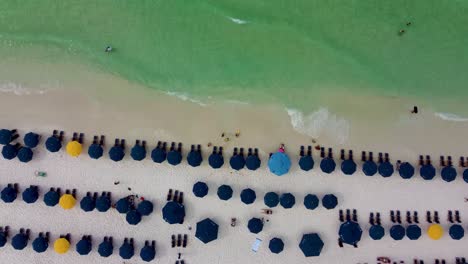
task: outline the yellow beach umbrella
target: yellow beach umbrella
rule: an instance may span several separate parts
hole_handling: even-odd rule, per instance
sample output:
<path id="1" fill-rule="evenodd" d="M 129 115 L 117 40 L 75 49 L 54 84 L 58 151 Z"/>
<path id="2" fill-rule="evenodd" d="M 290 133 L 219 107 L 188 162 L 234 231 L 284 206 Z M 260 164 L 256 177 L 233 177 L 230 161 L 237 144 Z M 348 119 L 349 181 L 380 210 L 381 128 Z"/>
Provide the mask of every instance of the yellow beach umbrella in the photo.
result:
<path id="1" fill-rule="evenodd" d="M 70 246 L 70 242 L 65 238 L 58 238 L 54 243 L 54 248 L 55 252 L 59 254 L 63 254 L 67 252 L 69 250 Z"/>
<path id="2" fill-rule="evenodd" d="M 60 197 L 59 204 L 62 208 L 66 210 L 70 209 L 74 207 L 76 203 L 76 199 L 70 194 L 65 194 Z"/>
<path id="3" fill-rule="evenodd" d="M 82 150 L 82 144 L 75 140 L 73 140 L 68 143 L 66 147 L 66 151 L 70 156 L 75 157 L 79 156 L 81 154 Z"/>
<path id="4" fill-rule="evenodd" d="M 430 225 L 427 231 L 428 236 L 432 239 L 435 240 L 436 240 L 440 239 L 443 235 L 444 232 L 442 226 L 441 226 L 438 224 L 433 224 L 431 225 Z"/>

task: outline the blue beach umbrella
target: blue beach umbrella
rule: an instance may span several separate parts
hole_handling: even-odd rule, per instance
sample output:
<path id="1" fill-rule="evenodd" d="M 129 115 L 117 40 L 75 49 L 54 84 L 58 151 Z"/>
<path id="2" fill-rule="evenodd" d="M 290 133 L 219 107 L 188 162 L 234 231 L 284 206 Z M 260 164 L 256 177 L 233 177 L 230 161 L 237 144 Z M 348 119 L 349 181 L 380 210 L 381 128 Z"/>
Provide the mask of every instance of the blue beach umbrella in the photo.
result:
<path id="1" fill-rule="evenodd" d="M 369 232 L 369 236 L 374 240 L 380 240 L 385 234 L 385 230 L 382 226 L 378 225 L 374 225 L 370 227 Z"/>
<path id="2" fill-rule="evenodd" d="M 242 190 L 240 197 L 241 197 L 241 201 L 245 204 L 252 204 L 256 199 L 256 195 L 255 191 L 249 188 Z"/>
<path id="3" fill-rule="evenodd" d="M 468 169 L 465 169 L 463 172 L 463 179 L 467 184 L 468 182 Z"/>
<path id="4" fill-rule="evenodd" d="M 11 243 L 14 249 L 17 250 L 22 250 L 27 246 L 28 242 L 28 236 L 24 233 L 17 233 L 12 239 Z"/>
<path id="5" fill-rule="evenodd" d="M 109 155 L 110 159 L 116 162 L 120 161 L 124 158 L 125 154 L 124 149 L 120 146 L 113 146 L 109 151 Z"/>
<path id="6" fill-rule="evenodd" d="M 378 172 L 381 176 L 385 177 L 389 177 L 394 173 L 394 169 L 393 165 L 389 162 L 388 161 L 384 161 L 378 165 Z"/>
<path id="7" fill-rule="evenodd" d="M 451 182 L 451 181 L 455 180 L 456 176 L 457 176 L 457 172 L 455 168 L 451 166 L 445 166 L 441 171 L 441 176 L 443 180 L 447 182 Z"/>
<path id="8" fill-rule="evenodd" d="M 285 193 L 280 196 L 280 203 L 283 208 L 287 209 L 292 208 L 295 204 L 295 197 L 290 193 Z"/>
<path id="9" fill-rule="evenodd" d="M 131 150 L 131 156 L 134 160 L 139 161 L 145 159 L 147 153 L 145 148 L 143 145 L 137 144 L 139 145 L 134 145 Z"/>
<path id="10" fill-rule="evenodd" d="M 12 203 L 17 197 L 17 190 L 14 188 L 10 186 L 6 186 L 1 192 L 1 199 L 6 203 Z"/>
<path id="11" fill-rule="evenodd" d="M 217 153 L 211 153 L 209 157 L 209 165 L 214 169 L 218 169 L 222 167 L 224 163 L 224 159 L 222 155 Z"/>
<path id="12" fill-rule="evenodd" d="M 59 138 L 55 136 L 49 136 L 51 137 L 47 138 L 46 143 L 45 141 L 46 149 L 50 152 L 57 152 L 61 149 L 62 145 L 62 144 Z"/>
<path id="13" fill-rule="evenodd" d="M 336 165 L 335 161 L 331 158 L 326 157 L 322 159 L 320 163 L 320 167 L 322 171 L 323 172 L 329 174 L 333 172 L 335 170 L 336 166 Z"/>
<path id="14" fill-rule="evenodd" d="M 13 136 L 13 132 L 12 130 L 4 129 L 0 129 L 0 144 L 4 145 L 9 144 L 12 140 Z"/>
<path id="15" fill-rule="evenodd" d="M 233 191 L 231 187 L 227 185 L 221 185 L 218 189 L 217 193 L 218 197 L 222 200 L 228 200 L 232 197 L 233 193 Z"/>
<path id="16" fill-rule="evenodd" d="M 187 156 L 187 161 L 189 165 L 193 167 L 197 167 L 201 165 L 203 159 L 202 156 L 201 152 L 197 150 L 194 149 L 190 151 Z"/>
<path id="17" fill-rule="evenodd" d="M 38 134 L 32 132 L 28 132 L 30 133 L 25 134 L 24 139 L 23 137 L 24 143 L 25 145 L 30 148 L 34 148 L 38 145 L 40 137 Z"/>
<path id="18" fill-rule="evenodd" d="M 319 203 L 319 199 L 316 195 L 310 194 L 309 194 L 304 197 L 304 205 L 307 209 L 312 210 L 316 209 L 318 207 Z"/>
<path id="19" fill-rule="evenodd" d="M 7 233 L 5 231 L 1 231 L 3 232 L 0 232 L 0 248 L 5 246 L 5 245 L 7 241 Z"/>
<path id="20" fill-rule="evenodd" d="M 88 149 L 88 155 L 93 159 L 98 159 L 103 156 L 103 153 L 104 151 L 102 146 L 98 144 L 91 144 Z"/>
<path id="21" fill-rule="evenodd" d="M 362 236 L 362 230 L 358 223 L 351 221 L 346 221 L 340 225 L 339 232 L 339 236 L 343 243 L 350 244 L 348 245 L 353 245 L 360 241 Z"/>
<path id="22" fill-rule="evenodd" d="M 31 186 L 29 187 L 23 191 L 22 196 L 23 201 L 29 204 L 34 203 L 38 200 L 39 196 L 38 186 Z"/>
<path id="23" fill-rule="evenodd" d="M 155 246 L 153 245 L 149 245 L 149 243 L 145 243 L 145 246 L 141 249 L 140 254 L 141 259 L 146 262 L 150 262 L 151 261 L 155 258 L 156 254 Z"/>
<path id="24" fill-rule="evenodd" d="M 20 161 L 21 162 L 26 163 L 32 160 L 33 156 L 33 153 L 31 149 L 27 147 L 23 147 L 19 149 L 17 156 Z"/>
<path id="25" fill-rule="evenodd" d="M 173 151 L 169 151 L 167 155 L 167 159 L 168 163 L 174 166 L 175 166 L 181 163 L 182 159 L 182 155 L 179 151 L 175 150 L 171 150 Z"/>
<path id="26" fill-rule="evenodd" d="M 276 207 L 279 203 L 279 195 L 277 193 L 273 192 L 267 192 L 264 197 L 264 201 L 265 205 L 271 208 Z"/>
<path id="27" fill-rule="evenodd" d="M 172 201 L 168 201 L 162 210 L 163 218 L 167 223 L 172 224 L 178 224 L 182 223 L 185 217 L 185 208 L 183 204 L 177 203 Z"/>
<path id="28" fill-rule="evenodd" d="M 334 209 L 337 205 L 338 204 L 338 200 L 336 196 L 332 194 L 326 194 L 322 199 L 322 204 L 325 208 L 331 210 L 329 209 Z"/>
<path id="29" fill-rule="evenodd" d="M 161 148 L 157 147 L 156 148 L 152 150 L 151 155 L 152 160 L 157 163 L 161 163 L 165 161 L 167 156 L 167 154 L 165 148 Z"/>
<path id="30" fill-rule="evenodd" d="M 109 239 L 104 238 L 103 242 L 100 243 L 98 247 L 98 252 L 100 256 L 104 257 L 108 257 L 113 254 L 113 246 L 112 239 L 107 240 Z"/>
<path id="31" fill-rule="evenodd" d="M 14 159 L 17 155 L 18 154 L 18 150 L 17 146 L 11 145 L 12 144 L 7 144 L 3 146 L 2 151 L 2 155 L 5 159 L 10 160 Z"/>
<path id="32" fill-rule="evenodd" d="M 96 209 L 100 212 L 107 212 L 111 207 L 111 201 L 108 195 L 102 195 L 96 199 Z"/>
<path id="33" fill-rule="evenodd" d="M 362 168 L 363 172 L 366 176 L 372 176 L 376 174 L 377 172 L 377 165 L 374 161 L 368 160 L 369 161 L 365 161 Z"/>
<path id="34" fill-rule="evenodd" d="M 457 224 L 454 224 L 450 226 L 449 233 L 450 237 L 455 240 L 459 240 L 464 237 L 464 229 L 461 225 Z"/>
<path id="35" fill-rule="evenodd" d="M 406 230 L 406 236 L 411 240 L 418 240 L 421 236 L 421 228 L 417 225 L 411 224 L 413 225 L 409 225 Z"/>
<path id="36" fill-rule="evenodd" d="M 194 183 L 192 191 L 195 196 L 201 198 L 207 195 L 209 190 L 209 189 L 206 183 L 204 182 L 199 182 L 201 181 Z"/>
<path id="37" fill-rule="evenodd" d="M 197 238 L 205 244 L 217 239 L 218 237 L 218 224 L 217 224 L 212 220 L 209 218 L 207 218 L 197 223 L 195 237 Z"/>
<path id="38" fill-rule="evenodd" d="M 144 200 L 140 202 L 137 207 L 137 211 L 143 216 L 147 216 L 151 214 L 153 211 L 154 207 L 153 203 L 148 200 Z"/>
<path id="39" fill-rule="evenodd" d="M 245 163 L 246 167 L 250 170 L 256 170 L 260 167 L 261 163 L 261 162 L 258 156 L 254 155 L 250 155 L 246 158 Z"/>
<path id="40" fill-rule="evenodd" d="M 85 236 L 76 244 L 76 250 L 79 255 L 87 255 L 91 252 L 92 248 L 92 244 L 91 239 Z"/>
<path id="41" fill-rule="evenodd" d="M 272 239 L 271 239 L 269 243 L 269 248 L 272 253 L 278 254 L 283 251 L 284 247 L 284 243 L 280 238 L 276 238 L 276 237 Z"/>
<path id="42" fill-rule="evenodd" d="M 237 155 L 233 155 L 230 159 L 230 164 L 231 168 L 235 170 L 239 170 L 243 168 L 244 168 L 245 164 L 245 160 L 243 156 L 238 154 Z"/>
<path id="43" fill-rule="evenodd" d="M 253 233 L 257 234 L 263 230 L 263 223 L 261 219 L 257 218 L 251 218 L 248 222 L 248 226 L 247 226 L 250 232 Z"/>
<path id="44" fill-rule="evenodd" d="M 133 243 L 129 242 L 126 239 L 120 247 L 119 250 L 119 254 L 122 259 L 129 259 L 133 257 L 134 255 L 134 248 Z"/>
<path id="45" fill-rule="evenodd" d="M 411 164 L 407 162 L 404 162 L 400 164 L 399 168 L 399 172 L 400 176 L 404 179 L 408 179 L 412 177 L 414 174 L 414 168 Z"/>
<path id="46" fill-rule="evenodd" d="M 311 170 L 313 168 L 314 164 L 313 158 L 311 156 L 307 155 L 306 156 L 302 156 L 299 161 L 299 165 L 302 170 L 307 171 Z"/>
<path id="47" fill-rule="evenodd" d="M 317 233 L 310 233 L 308 234 L 304 234 L 299 245 L 299 247 L 303 253 L 305 257 L 311 257 L 320 256 L 324 244 L 320 237 Z"/>
<path id="48" fill-rule="evenodd" d="M 119 199 L 116 204 L 116 210 L 121 214 L 125 214 L 129 212 L 132 208 L 132 204 L 130 201 L 129 197 L 124 197 L 120 199 Z"/>
<path id="49" fill-rule="evenodd" d="M 80 207 L 83 211 L 88 212 L 89 212 L 94 210 L 96 206 L 96 202 L 93 196 L 88 195 L 84 197 L 83 197 L 80 202 Z"/>
<path id="50" fill-rule="evenodd" d="M 272 154 L 268 162 L 268 165 L 270 172 L 278 176 L 281 176 L 289 172 L 289 170 L 291 166 L 291 162 L 289 158 L 285 153 L 281 152 L 277 152 L 273 154 Z"/>
<path id="51" fill-rule="evenodd" d="M 48 206 L 52 207 L 58 204 L 60 198 L 60 194 L 56 191 L 51 190 L 45 194 L 44 197 L 44 203 Z"/>
<path id="52" fill-rule="evenodd" d="M 48 239 L 46 237 L 42 236 L 39 236 L 33 241 L 32 246 L 34 251 L 38 253 L 42 253 L 46 251 L 48 249 L 49 243 Z"/>
<path id="53" fill-rule="evenodd" d="M 436 171 L 433 165 L 431 164 L 426 164 L 422 166 L 421 166 L 420 170 L 420 174 L 423 179 L 426 180 L 431 180 L 435 177 Z"/>
<path id="54" fill-rule="evenodd" d="M 390 236 L 395 240 L 402 240 L 404 238 L 405 234 L 405 229 L 402 225 L 396 224 L 398 225 L 393 225 L 390 230 Z"/>
<path id="55" fill-rule="evenodd" d="M 341 163 L 341 168 L 342 172 L 346 175 L 353 175 L 356 170 L 356 164 L 353 160 L 349 159 L 345 160 Z"/>

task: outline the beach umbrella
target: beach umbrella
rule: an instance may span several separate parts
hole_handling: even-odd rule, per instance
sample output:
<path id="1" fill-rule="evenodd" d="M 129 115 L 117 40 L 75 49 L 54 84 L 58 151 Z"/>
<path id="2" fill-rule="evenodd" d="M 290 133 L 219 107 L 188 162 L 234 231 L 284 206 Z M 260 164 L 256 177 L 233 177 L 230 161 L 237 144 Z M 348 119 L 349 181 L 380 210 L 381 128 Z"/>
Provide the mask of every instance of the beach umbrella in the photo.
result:
<path id="1" fill-rule="evenodd" d="M 168 163 L 174 166 L 175 166 L 181 163 L 182 159 L 182 153 L 176 150 L 171 150 L 173 151 L 169 151 L 167 155 L 167 159 Z"/>
<path id="2" fill-rule="evenodd" d="M 420 169 L 420 173 L 421 177 L 425 180 L 431 180 L 435 177 L 436 171 L 433 165 L 431 164 L 424 164 L 426 165 L 422 165 Z"/>
<path id="3" fill-rule="evenodd" d="M 45 237 L 41 235 L 40 235 L 33 241 L 32 246 L 34 251 L 38 253 L 42 253 L 46 251 L 48 249 L 49 243 L 48 239 Z"/>
<path id="4" fill-rule="evenodd" d="M 264 197 L 264 201 L 265 205 L 271 208 L 276 207 L 279 203 L 279 195 L 277 193 L 273 192 L 267 192 Z"/>
<path id="5" fill-rule="evenodd" d="M 132 204 L 130 201 L 129 197 L 127 196 L 128 197 L 124 197 L 118 200 L 116 204 L 116 208 L 119 213 L 124 214 L 128 213 L 132 208 Z"/>
<path id="6" fill-rule="evenodd" d="M 385 231 L 383 227 L 380 225 L 374 225 L 370 227 L 369 232 L 369 236 L 374 240 L 379 240 L 385 235 Z"/>
<path id="7" fill-rule="evenodd" d="M 192 190 L 193 194 L 197 197 L 199 197 L 201 198 L 207 195 L 209 189 L 206 183 L 204 182 L 200 182 L 195 183 Z"/>
<path id="8" fill-rule="evenodd" d="M 248 222 L 248 228 L 251 233 L 253 233 L 257 234 L 263 230 L 263 221 L 261 219 L 257 218 L 251 218 Z"/>
<path id="9" fill-rule="evenodd" d="M 125 154 L 124 149 L 120 146 L 116 145 L 118 146 L 113 146 L 109 151 L 109 155 L 110 159 L 116 162 L 120 161 L 124 158 Z"/>
<path id="10" fill-rule="evenodd" d="M 256 199 L 256 195 L 255 191 L 249 188 L 242 190 L 240 197 L 241 197 L 241 201 L 245 204 L 252 204 Z"/>
<path id="11" fill-rule="evenodd" d="M 86 212 L 90 212 L 94 210 L 96 206 L 96 202 L 94 198 L 90 195 L 87 195 L 81 199 L 80 204 L 80 208 L 84 211 Z"/>
<path id="12" fill-rule="evenodd" d="M 29 187 L 23 191 L 22 196 L 23 201 L 29 204 L 31 203 L 35 203 L 38 199 L 39 198 L 39 194 L 38 187 L 36 186 L 31 186 Z"/>
<path id="13" fill-rule="evenodd" d="M 66 146 L 66 150 L 67 154 L 68 154 L 73 157 L 77 157 L 81 154 L 82 150 L 82 144 L 75 140 L 68 142 Z"/>
<path id="14" fill-rule="evenodd" d="M 97 198 L 96 201 L 96 207 L 97 211 L 102 212 L 107 212 L 111 207 L 111 202 L 110 198 L 107 194 L 103 194 Z"/>
<path id="15" fill-rule="evenodd" d="M 442 237 L 444 232 L 442 226 L 438 224 L 431 224 L 428 229 L 427 232 L 428 236 L 432 239 L 434 240 L 438 240 Z"/>
<path id="16" fill-rule="evenodd" d="M 316 195 L 310 194 L 309 194 L 304 197 L 304 202 L 303 202 L 305 207 L 310 210 L 313 210 L 317 208 L 319 204 L 319 199 Z"/>
<path id="17" fill-rule="evenodd" d="M 378 165 L 378 172 L 381 176 L 385 177 L 389 177 L 393 174 L 394 170 L 394 169 L 393 165 L 389 162 L 388 161 L 384 161 Z"/>
<path id="18" fill-rule="evenodd" d="M 464 229 L 461 225 L 457 224 L 453 224 L 450 228 L 449 230 L 449 234 L 451 238 L 455 240 L 459 240 L 464 237 Z"/>
<path id="19" fill-rule="evenodd" d="M 246 167 L 250 170 L 256 170 L 260 167 L 261 163 L 261 162 L 258 156 L 256 155 L 250 155 L 246 158 L 245 163 Z"/>
<path id="20" fill-rule="evenodd" d="M 139 145 L 134 145 L 131 150 L 131 154 L 130 154 L 133 159 L 137 161 L 141 161 L 141 160 L 145 159 L 147 153 L 145 148 L 143 145 L 137 144 Z"/>
<path id="21" fill-rule="evenodd" d="M 341 163 L 341 168 L 342 172 L 346 175 L 351 175 L 355 173 L 356 169 L 356 164 L 353 160 L 349 159 L 345 160 Z"/>
<path id="22" fill-rule="evenodd" d="M 272 253 L 278 254 L 283 251 L 284 247 L 284 245 L 283 241 L 279 238 L 278 238 L 274 237 L 276 238 L 271 239 L 269 243 L 269 248 Z"/>
<path id="23" fill-rule="evenodd" d="M 23 137 L 24 143 L 25 145 L 30 148 L 34 148 L 38 145 L 40 137 L 38 134 L 31 132 L 27 132 L 29 133 L 25 134 L 24 139 Z"/>
<path id="24" fill-rule="evenodd" d="M 86 237 L 83 237 L 76 245 L 76 250 L 79 255 L 87 255 L 91 252 L 92 248 L 92 244 L 90 238 Z"/>
<path id="25" fill-rule="evenodd" d="M 324 245 L 324 244 L 320 237 L 317 233 L 311 233 L 307 234 L 303 234 L 299 247 L 302 251 L 305 256 L 305 257 L 309 257 L 320 256 L 320 254 Z"/>
<path id="26" fill-rule="evenodd" d="M 161 163 L 165 161 L 167 156 L 166 152 L 167 151 L 163 148 L 156 147 L 156 148 L 152 150 L 151 155 L 152 160 L 157 163 Z"/>
<path id="27" fill-rule="evenodd" d="M 363 165 L 363 173 L 367 176 L 372 176 L 376 174 L 377 172 L 377 165 L 374 161 L 368 160 L 369 161 L 365 161 Z"/>
<path id="28" fill-rule="evenodd" d="M 405 229 L 402 225 L 396 224 L 398 225 L 393 225 L 390 230 L 390 236 L 395 240 L 402 240 L 404 238 L 405 234 Z"/>
<path id="29" fill-rule="evenodd" d="M 9 144 L 7 144 L 3 146 L 2 151 L 2 155 L 5 159 L 10 160 L 14 159 L 17 155 L 18 154 L 18 150 L 17 146 Z"/>
<path id="30" fill-rule="evenodd" d="M 98 247 L 98 252 L 100 256 L 104 257 L 108 257 L 113 254 L 113 247 L 112 238 L 107 239 L 107 237 L 105 237 L 103 241 L 103 242 L 100 243 Z"/>
<path id="31" fill-rule="evenodd" d="M 268 165 L 270 172 L 278 176 L 281 176 L 289 172 L 289 170 L 291 166 L 291 162 L 287 154 L 286 154 L 282 152 L 277 152 L 273 154 L 272 154 L 268 162 Z"/>
<path id="32" fill-rule="evenodd" d="M 468 169 L 465 169 L 463 173 L 463 178 L 466 183 L 468 183 Z"/>
<path id="33" fill-rule="evenodd" d="M 238 155 L 233 155 L 230 159 L 230 164 L 231 168 L 235 170 L 239 170 L 243 168 L 244 168 L 246 162 L 245 161 L 244 157 L 242 155 L 236 154 Z"/>
<path id="34" fill-rule="evenodd" d="M 146 216 L 150 215 L 153 211 L 153 207 L 154 209 L 153 203 L 147 200 L 144 200 L 140 202 L 137 207 L 137 210 L 141 215 Z"/>
<path id="35" fill-rule="evenodd" d="M 218 169 L 222 167 L 224 163 L 224 159 L 222 155 L 217 153 L 212 153 L 209 157 L 209 165 L 214 169 Z"/>
<path id="36" fill-rule="evenodd" d="M 209 218 L 207 218 L 197 223 L 195 237 L 197 238 L 205 244 L 217 239 L 218 237 L 218 224 L 217 224 L 212 220 Z"/>
<path id="37" fill-rule="evenodd" d="M 399 172 L 400 176 L 404 179 L 408 179 L 412 177 L 414 174 L 414 168 L 411 164 L 407 162 L 404 162 L 400 164 L 399 168 Z"/>
<path id="38" fill-rule="evenodd" d="M 5 246 L 5 245 L 7 241 L 7 234 L 5 230 L 2 230 L 0 233 L 0 248 Z"/>
<path id="39" fill-rule="evenodd" d="M 336 196 L 332 194 L 326 194 L 322 199 L 322 204 L 325 208 L 331 210 L 329 209 L 334 209 L 337 205 L 338 204 L 338 200 Z"/>
<path id="40" fill-rule="evenodd" d="M 441 176 L 443 180 L 447 182 L 451 182 L 451 181 L 455 180 L 456 176 L 457 176 L 457 172 L 455 168 L 451 166 L 445 166 L 441 171 Z"/>
<path id="41" fill-rule="evenodd" d="M 201 165 L 203 159 L 200 151 L 194 149 L 189 152 L 187 156 L 187 161 L 189 165 L 193 167 L 197 167 Z"/>
<path id="42" fill-rule="evenodd" d="M 141 259 L 146 262 L 150 262 L 151 261 L 155 258 L 156 254 L 156 251 L 154 245 L 150 245 L 147 243 L 145 243 L 145 246 L 141 249 L 140 254 Z"/>
<path id="43" fill-rule="evenodd" d="M 119 250 L 119 254 L 122 259 L 129 259 L 133 257 L 134 255 L 134 247 L 132 242 L 129 243 L 126 239 L 120 247 Z"/>
<path id="44" fill-rule="evenodd" d="M 280 196 L 280 203 L 283 208 L 287 209 L 292 208 L 295 204 L 295 197 L 290 193 L 285 193 Z"/>
<path id="45" fill-rule="evenodd" d="M 233 193 L 233 191 L 231 187 L 227 185 L 221 185 L 218 189 L 217 193 L 218 197 L 222 200 L 228 200 L 232 197 Z"/>
<path id="46" fill-rule="evenodd" d="M 355 222 L 351 221 L 346 221 L 340 225 L 339 232 L 339 236 L 343 243 L 350 244 L 348 245 L 353 245 L 360 241 L 362 236 L 362 230 L 359 224 Z"/>
<path id="47" fill-rule="evenodd" d="M 8 144 L 12 141 L 13 137 L 13 132 L 12 130 L 4 129 L 0 129 L 0 144 L 4 145 Z"/>
<path id="48" fill-rule="evenodd" d="M 51 137 L 47 138 L 46 143 L 45 141 L 46 149 L 50 152 L 57 152 L 61 149 L 62 145 L 62 144 L 59 138 L 55 136 L 49 136 Z"/>
<path id="49" fill-rule="evenodd" d="M 409 225 L 406 229 L 406 236 L 411 240 L 416 240 L 420 238 L 421 234 L 421 228 L 417 225 L 411 224 L 413 225 Z"/>
<path id="50" fill-rule="evenodd" d="M 26 233 L 18 233 L 12 238 L 11 243 L 14 249 L 17 250 L 22 250 L 27 246 L 29 238 L 28 237 Z"/>
<path id="51" fill-rule="evenodd" d="M 17 156 L 20 161 L 21 162 L 26 163 L 32 160 L 33 156 L 33 153 L 31 149 L 27 147 L 21 147 L 18 152 Z"/>
<path id="52" fill-rule="evenodd" d="M 334 160 L 331 158 L 325 157 L 327 158 L 323 158 L 320 163 L 320 167 L 322 171 L 323 172 L 328 174 L 332 173 L 335 169 L 336 168 L 336 164 Z"/>
<path id="53" fill-rule="evenodd" d="M 185 210 L 184 205 L 173 201 L 168 201 L 162 210 L 163 218 L 167 223 L 172 224 L 179 224 L 183 222 L 185 217 Z"/>
<path id="54" fill-rule="evenodd" d="M 103 156 L 103 147 L 101 145 L 97 144 L 93 144 L 89 146 L 88 151 L 88 155 L 93 159 L 98 159 Z"/>
<path id="55" fill-rule="evenodd" d="M 45 194 L 44 197 L 44 203 L 48 206 L 52 207 L 58 204 L 59 203 L 60 195 L 57 191 L 51 190 Z"/>
<path id="56" fill-rule="evenodd" d="M 314 164 L 314 162 L 312 156 L 306 155 L 307 156 L 302 156 L 299 161 L 299 165 L 302 170 L 307 171 L 311 170 L 313 168 Z"/>
<path id="57" fill-rule="evenodd" d="M 71 209 L 75 206 L 76 202 L 76 200 L 74 196 L 70 194 L 64 194 L 60 197 L 59 204 L 63 209 L 67 210 Z"/>
<path id="58" fill-rule="evenodd" d="M 6 186 L 1 192 L 1 199 L 6 203 L 12 203 L 17 197 L 17 192 L 18 192 L 14 187 L 10 186 Z"/>

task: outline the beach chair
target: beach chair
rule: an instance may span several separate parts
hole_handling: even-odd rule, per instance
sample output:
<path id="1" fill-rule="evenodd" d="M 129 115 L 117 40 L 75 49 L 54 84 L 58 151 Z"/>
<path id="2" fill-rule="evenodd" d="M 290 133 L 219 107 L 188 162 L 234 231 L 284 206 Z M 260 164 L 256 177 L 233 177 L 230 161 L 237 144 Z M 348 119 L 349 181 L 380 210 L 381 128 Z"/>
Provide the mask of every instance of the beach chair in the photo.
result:
<path id="1" fill-rule="evenodd" d="M 258 238 L 256 238 L 256 239 L 252 245 L 251 250 L 252 248 L 252 251 L 256 253 L 258 250 L 262 242 L 262 240 Z"/>

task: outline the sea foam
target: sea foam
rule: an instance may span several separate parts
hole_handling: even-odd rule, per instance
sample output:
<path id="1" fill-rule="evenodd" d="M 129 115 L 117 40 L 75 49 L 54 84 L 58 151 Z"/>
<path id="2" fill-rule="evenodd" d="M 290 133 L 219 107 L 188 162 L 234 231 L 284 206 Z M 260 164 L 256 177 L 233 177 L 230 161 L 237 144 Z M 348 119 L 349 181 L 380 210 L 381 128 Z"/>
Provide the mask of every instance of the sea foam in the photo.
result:
<path id="1" fill-rule="evenodd" d="M 316 138 L 323 134 L 326 134 L 335 139 L 339 144 L 343 144 L 347 141 L 349 137 L 349 133 L 350 125 L 348 121 L 335 115 L 331 113 L 325 108 L 321 108 L 314 112 L 307 115 L 295 109 L 287 109 L 288 114 L 290 117 L 293 128 L 300 133 Z"/>
<path id="2" fill-rule="evenodd" d="M 436 112 L 435 115 L 437 117 L 447 121 L 462 122 L 467 122 L 468 120 L 468 118 L 462 117 L 458 115 L 451 113 Z"/>
<path id="3" fill-rule="evenodd" d="M 48 91 L 45 89 L 36 89 L 28 88 L 20 84 L 12 82 L 3 82 L 5 83 L 0 83 L 0 92 L 3 93 L 12 93 L 16 95 L 25 95 L 40 94 L 44 94 Z"/>
<path id="4" fill-rule="evenodd" d="M 229 19 L 233 22 L 237 24 L 242 24 L 240 25 L 244 24 L 246 24 L 249 22 L 247 21 L 231 17 L 226 17 Z"/>
<path id="5" fill-rule="evenodd" d="M 188 94 L 178 92 L 170 91 L 166 91 L 166 94 L 170 96 L 174 96 L 184 101 L 186 101 L 194 103 L 204 107 L 208 105 L 207 104 L 202 102 L 202 101 L 195 99 L 192 98 L 187 95 Z"/>

